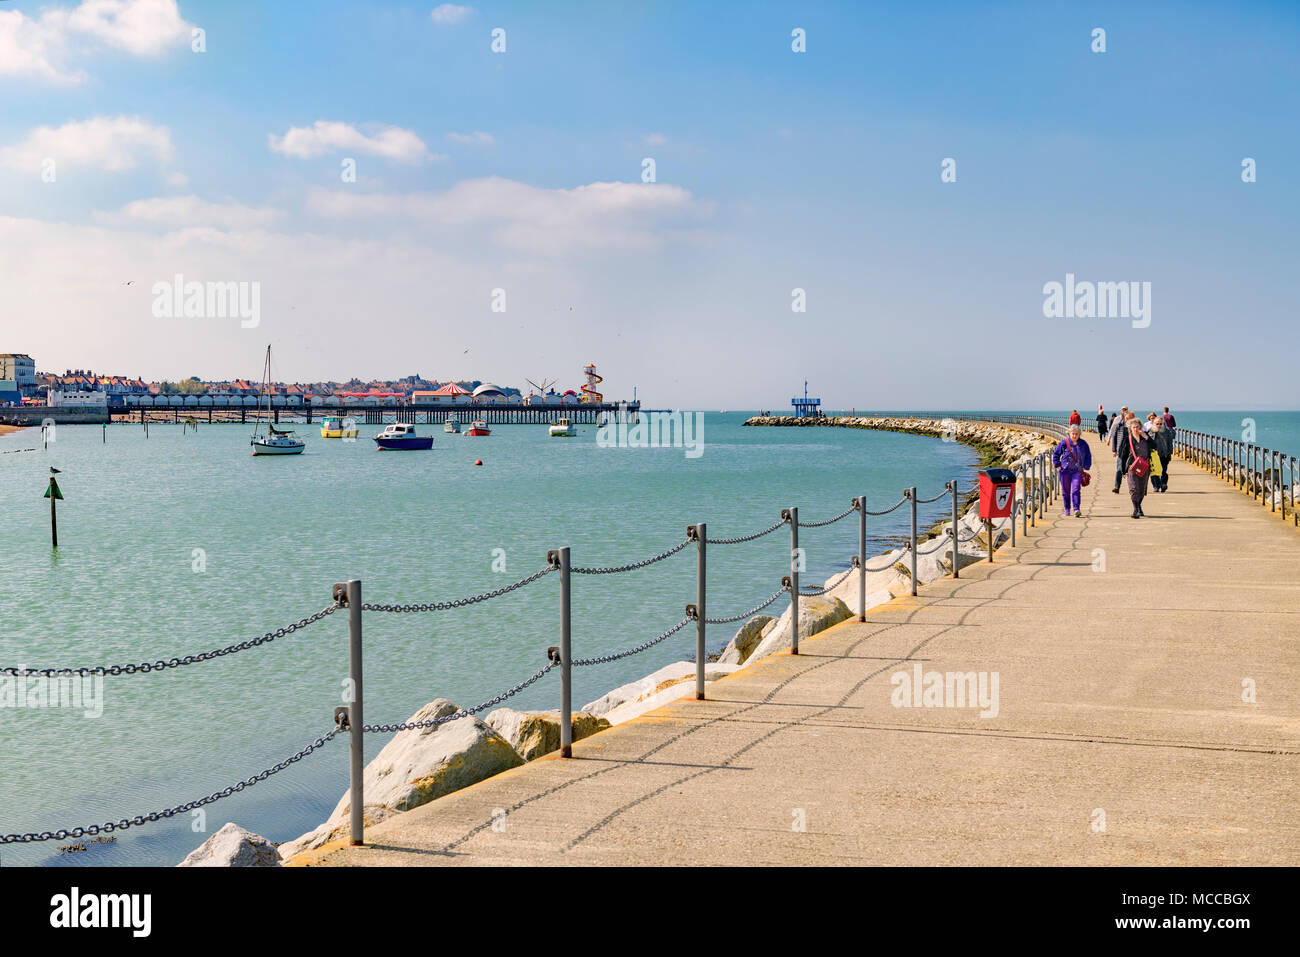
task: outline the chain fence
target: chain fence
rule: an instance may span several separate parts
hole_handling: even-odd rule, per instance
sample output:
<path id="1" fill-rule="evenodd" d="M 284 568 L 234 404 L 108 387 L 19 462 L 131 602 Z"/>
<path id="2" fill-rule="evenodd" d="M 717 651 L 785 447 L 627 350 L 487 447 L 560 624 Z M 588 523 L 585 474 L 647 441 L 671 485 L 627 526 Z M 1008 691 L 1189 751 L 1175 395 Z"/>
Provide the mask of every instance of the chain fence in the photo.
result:
<path id="1" fill-rule="evenodd" d="M 705 625 L 713 625 L 730 624 L 751 618 L 760 611 L 767 607 L 784 595 L 788 594 L 788 589 L 783 586 L 778 589 L 763 602 L 751 609 L 738 615 L 714 619 L 705 618 Z"/>
<path id="2" fill-rule="evenodd" d="M 644 568 L 666 559 L 686 548 L 693 541 L 688 538 L 672 548 L 643 560 L 620 566 L 596 567 L 583 567 L 571 566 L 570 571 L 575 574 L 596 575 L 616 574 Z"/>
<path id="3" fill-rule="evenodd" d="M 339 729 L 335 728 L 291 756 L 259 773 L 236 784 L 198 799 L 170 808 L 106 824 L 49 831 L 0 835 L 0 844 L 21 843 L 30 843 L 98 835 L 158 821 L 197 809 L 239 792 L 260 782 L 298 762 L 323 747 L 339 733 Z"/>
<path id="4" fill-rule="evenodd" d="M 500 704 L 531 686 L 553 669 L 559 662 L 553 659 L 544 667 L 506 691 L 471 708 L 459 710 L 452 714 L 436 718 L 419 721 L 390 724 L 362 725 L 362 731 L 368 733 L 382 733 L 421 729 L 435 727 L 466 717 L 475 715 L 487 709 Z"/>
<path id="5" fill-rule="evenodd" d="M 124 675 L 154 672 L 212 660 L 263 645 L 307 627 L 334 613 L 339 607 L 338 603 L 333 603 L 315 614 L 255 638 L 219 649 L 192 655 L 136 664 L 67 668 L 32 668 L 0 667 L 0 675 L 19 677 L 54 677 Z"/>
<path id="6" fill-rule="evenodd" d="M 784 517 L 774 524 L 762 530 L 752 534 L 733 538 L 720 538 L 708 537 L 708 544 L 721 545 L 727 545 L 740 544 L 755 540 L 775 531 L 788 523 L 788 519 Z"/>
<path id="7" fill-rule="evenodd" d="M 832 518 L 822 521 L 808 521 L 800 520 L 800 528 L 812 528 L 825 527 L 836 523 L 851 514 L 855 513 L 857 510 L 856 502 L 847 509 Z"/>
<path id="8" fill-rule="evenodd" d="M 468 606 L 502 596 L 532 583 L 557 570 L 556 565 L 548 565 L 533 574 L 511 584 L 478 595 L 446 601 L 417 604 L 381 604 L 363 603 L 362 611 L 401 613 L 419 613 L 448 610 Z"/>

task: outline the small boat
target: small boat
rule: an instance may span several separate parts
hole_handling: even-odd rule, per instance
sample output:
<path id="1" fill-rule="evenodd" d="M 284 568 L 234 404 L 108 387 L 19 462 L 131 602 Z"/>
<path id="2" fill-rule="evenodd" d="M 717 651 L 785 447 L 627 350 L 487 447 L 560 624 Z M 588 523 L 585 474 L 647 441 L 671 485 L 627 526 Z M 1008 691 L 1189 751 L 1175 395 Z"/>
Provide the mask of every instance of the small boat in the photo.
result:
<path id="1" fill-rule="evenodd" d="M 250 440 L 253 455 L 289 455 L 303 453 L 306 444 L 293 437 L 293 430 L 281 430 L 267 422 L 267 435 L 260 435 L 261 420 L 257 417 L 253 434 Z M 262 397 L 269 392 L 271 348 L 268 344 L 265 360 L 263 381 L 258 401 L 258 412 L 260 413 Z M 271 410 L 270 399 L 267 395 L 267 408 L 269 417 Z"/>
<path id="2" fill-rule="evenodd" d="M 444 422 L 444 432 L 448 434 L 459 434 L 461 430 L 459 421 L 454 413 Z"/>
<path id="3" fill-rule="evenodd" d="M 549 427 L 549 435 L 552 437 L 571 437 L 577 435 L 576 430 L 569 419 L 565 418 L 560 418 L 557 423 L 552 423 Z"/>
<path id="4" fill-rule="evenodd" d="M 492 433 L 485 420 L 480 419 L 473 422 L 470 429 L 466 434 L 470 436 L 487 436 Z"/>
<path id="5" fill-rule="evenodd" d="M 345 420 L 338 416 L 326 416 L 321 423 L 321 437 L 326 439 L 335 438 L 357 438 L 359 431 L 352 419 Z"/>
<path id="6" fill-rule="evenodd" d="M 380 450 L 427 450 L 432 448 L 434 440 L 432 436 L 418 436 L 413 425 L 404 423 L 389 424 L 379 435 L 374 438 Z"/>

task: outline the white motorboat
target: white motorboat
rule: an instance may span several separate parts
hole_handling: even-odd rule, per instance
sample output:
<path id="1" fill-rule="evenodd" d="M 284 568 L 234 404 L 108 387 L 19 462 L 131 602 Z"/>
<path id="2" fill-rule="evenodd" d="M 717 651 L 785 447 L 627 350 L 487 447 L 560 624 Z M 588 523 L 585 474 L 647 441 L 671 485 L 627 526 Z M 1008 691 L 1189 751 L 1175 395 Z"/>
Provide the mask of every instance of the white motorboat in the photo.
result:
<path id="1" fill-rule="evenodd" d="M 549 433 L 550 437 L 569 437 L 576 436 L 576 430 L 570 420 L 566 418 L 562 418 L 549 426 Z"/>
<path id="2" fill-rule="evenodd" d="M 444 424 L 444 432 L 447 434 L 458 434 L 461 432 L 459 421 L 454 413 L 447 418 Z"/>

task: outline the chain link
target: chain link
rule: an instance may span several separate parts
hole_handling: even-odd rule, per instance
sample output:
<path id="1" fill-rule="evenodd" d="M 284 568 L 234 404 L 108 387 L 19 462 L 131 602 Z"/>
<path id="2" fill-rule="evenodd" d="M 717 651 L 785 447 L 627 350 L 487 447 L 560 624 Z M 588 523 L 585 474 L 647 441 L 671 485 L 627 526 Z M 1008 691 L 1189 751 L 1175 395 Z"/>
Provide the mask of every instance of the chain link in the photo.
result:
<path id="1" fill-rule="evenodd" d="M 621 573 L 638 569 L 657 563 L 679 552 L 691 544 L 692 539 L 687 539 L 679 544 L 661 553 L 646 559 L 622 566 L 602 567 L 570 567 L 570 571 L 575 574 L 597 575 Z"/>
<path id="2" fill-rule="evenodd" d="M 905 496 L 889 508 L 881 511 L 875 511 L 864 509 L 864 514 L 871 516 L 883 516 L 891 513 L 902 505 L 909 499 Z"/>
<path id="3" fill-rule="evenodd" d="M 852 504 L 848 509 L 832 518 L 827 520 L 816 522 L 800 520 L 800 528 L 812 528 L 828 526 L 835 523 L 856 512 L 857 508 L 856 504 Z"/>
<path id="4" fill-rule="evenodd" d="M 745 536 L 733 538 L 713 538 L 711 537 L 707 539 L 708 544 L 725 545 L 745 543 L 767 535 L 788 523 L 788 518 L 782 518 L 781 520 L 769 527 L 758 532 Z"/>
<path id="5" fill-rule="evenodd" d="M 560 662 L 551 661 L 536 673 L 499 695 L 472 708 L 459 710 L 451 715 L 422 721 L 393 724 L 363 725 L 362 730 L 367 733 L 381 733 L 410 730 L 434 727 L 475 714 L 501 703 L 529 687 L 553 669 Z"/>
<path id="6" fill-rule="evenodd" d="M 939 536 L 938 544 L 935 547 L 923 550 L 918 548 L 917 553 L 918 556 L 931 554 L 942 549 L 948 542 L 951 536 L 946 530 L 943 535 Z"/>
<path id="7" fill-rule="evenodd" d="M 548 565 L 535 573 L 507 586 L 477 595 L 449 601 L 401 605 L 363 603 L 362 608 L 366 611 L 408 613 L 417 613 L 447 610 L 466 606 L 496 598 L 536 581 L 548 574 L 557 570 L 557 566 Z"/>
<path id="8" fill-rule="evenodd" d="M 692 620 L 688 617 L 684 619 L 662 634 L 639 645 L 621 652 L 584 659 L 574 659 L 571 663 L 575 666 L 588 666 L 612 662 L 627 657 L 635 655 L 667 639 L 682 629 Z"/>
<path id="9" fill-rule="evenodd" d="M 825 585 L 822 589 L 806 590 L 800 588 L 799 595 L 803 597 L 816 597 L 824 595 L 831 591 L 845 581 L 854 569 L 851 567 L 837 580 L 830 584 Z"/>
<path id="10" fill-rule="evenodd" d="M 918 498 L 917 501 L 918 505 L 936 502 L 951 495 L 951 489 L 946 488 L 943 492 L 931 498 Z"/>
<path id="11" fill-rule="evenodd" d="M 70 668 L 32 668 L 0 667 L 0 675 L 33 677 L 38 676 L 49 677 L 134 674 L 159 671 L 214 659 L 262 645 L 306 627 L 334 613 L 341 605 L 335 603 L 308 617 L 253 639 L 212 651 L 187 656 L 137 664 Z"/>
<path id="12" fill-rule="evenodd" d="M 705 618 L 705 624 L 711 625 L 730 624 L 749 618 L 770 605 L 782 596 L 788 593 L 788 589 L 782 586 L 763 602 L 752 609 L 739 615 L 716 619 Z"/>
<path id="13" fill-rule="evenodd" d="M 0 835 L 0 844 L 41 842 L 48 840 L 63 840 L 106 833 L 154 822 L 207 805 L 250 787 L 283 770 L 322 747 L 339 733 L 337 727 L 280 763 L 236 784 L 202 798 L 156 812 L 105 824 L 50 831 L 8 834 Z"/>

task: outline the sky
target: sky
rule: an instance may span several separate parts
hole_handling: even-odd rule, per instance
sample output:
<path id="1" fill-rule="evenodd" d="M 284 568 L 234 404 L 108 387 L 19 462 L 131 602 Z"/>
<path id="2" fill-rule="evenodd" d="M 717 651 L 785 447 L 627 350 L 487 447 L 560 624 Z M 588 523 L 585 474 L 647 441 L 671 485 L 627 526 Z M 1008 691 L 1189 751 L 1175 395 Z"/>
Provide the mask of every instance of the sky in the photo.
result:
<path id="1" fill-rule="evenodd" d="M 653 408 L 786 408 L 805 380 L 828 408 L 1091 408 L 1137 402 L 1200 409 L 1300 409 L 1296 362 L 1300 3 L 463 3 L 206 0 L 0 1 L 0 351 L 31 353 L 42 372 L 78 368 L 155 379 L 257 377 L 269 342 L 278 379 L 477 379 L 526 388 L 525 378 L 576 386 L 585 363 L 596 362 L 607 398 L 638 398 Z M 1045 315 L 1049 288 L 1077 283 L 1134 283 L 1146 316 Z M 177 274 L 183 283 L 238 284 L 251 309 L 233 316 L 201 295 L 192 314 L 165 315 Z"/>

